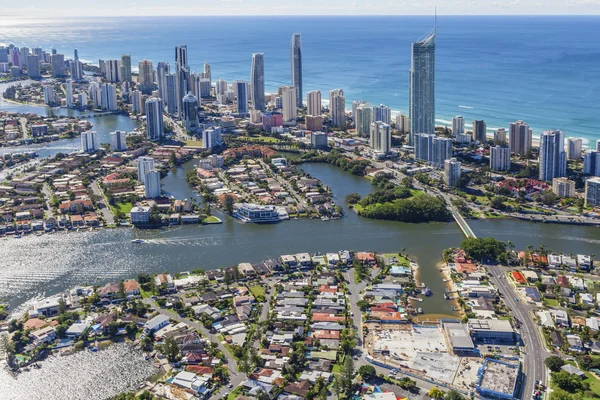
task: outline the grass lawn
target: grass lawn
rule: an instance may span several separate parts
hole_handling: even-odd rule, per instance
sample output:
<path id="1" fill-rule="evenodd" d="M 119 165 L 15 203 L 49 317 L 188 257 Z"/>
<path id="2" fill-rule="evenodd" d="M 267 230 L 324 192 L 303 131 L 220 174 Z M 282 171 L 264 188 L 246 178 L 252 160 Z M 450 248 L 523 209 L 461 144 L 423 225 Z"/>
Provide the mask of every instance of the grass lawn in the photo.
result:
<path id="1" fill-rule="evenodd" d="M 332 373 L 336 374 L 341 372 L 341 366 L 337 363 L 333 365 Z"/>
<path id="2" fill-rule="evenodd" d="M 208 224 L 212 224 L 221 223 L 222 221 L 218 218 L 214 216 L 210 215 L 212 216 L 209 216 L 203 220 L 203 223 Z"/>
<path id="3" fill-rule="evenodd" d="M 151 297 L 153 295 L 152 292 L 146 291 L 141 288 L 141 285 L 140 288 L 139 288 L 141 296 L 143 299 Z"/>
<path id="4" fill-rule="evenodd" d="M 270 143 L 277 143 L 281 142 L 281 140 L 273 137 L 267 136 L 252 136 L 248 137 L 242 137 L 236 138 L 243 141 L 259 142 Z"/>
<path id="5" fill-rule="evenodd" d="M 128 214 L 131 210 L 133 208 L 133 204 L 131 203 L 117 203 L 118 210 L 122 212 L 123 213 Z"/>
<path id="6" fill-rule="evenodd" d="M 240 386 L 238 386 L 229 394 L 227 400 L 235 400 L 236 397 L 241 394 L 242 387 Z"/>
<path id="7" fill-rule="evenodd" d="M 249 287 L 249 289 L 252 294 L 255 298 L 261 296 L 264 298 L 265 296 L 265 292 L 263 287 L 258 285 L 254 286 Z"/>
<path id="8" fill-rule="evenodd" d="M 186 140 L 185 143 L 186 146 L 202 147 L 203 145 L 203 144 L 202 140 Z"/>
<path id="9" fill-rule="evenodd" d="M 590 390 L 594 392 L 596 396 L 600 396 L 600 380 L 592 373 L 588 371 L 584 371 L 585 374 L 587 378 L 586 380 L 590 385 Z"/>
<path id="10" fill-rule="evenodd" d="M 560 305 L 557 299 L 544 298 L 543 301 L 543 305 L 549 307 L 559 307 Z"/>

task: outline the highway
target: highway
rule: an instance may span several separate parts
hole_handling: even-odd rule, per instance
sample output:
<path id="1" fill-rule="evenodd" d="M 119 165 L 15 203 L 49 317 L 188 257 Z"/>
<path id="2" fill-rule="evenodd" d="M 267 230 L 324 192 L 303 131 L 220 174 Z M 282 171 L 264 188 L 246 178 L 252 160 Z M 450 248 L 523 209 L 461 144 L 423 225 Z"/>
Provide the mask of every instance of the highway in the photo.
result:
<path id="1" fill-rule="evenodd" d="M 525 347 L 523 358 L 523 364 L 524 382 L 522 386 L 521 399 L 530 399 L 534 388 L 535 382 L 537 380 L 547 383 L 547 372 L 544 361 L 547 357 L 551 355 L 546 349 L 541 334 L 532 318 L 531 314 L 535 307 L 525 302 L 514 300 L 518 297 L 512 286 L 507 280 L 505 274 L 506 268 L 496 265 L 486 265 L 488 271 L 492 273 L 490 280 L 503 295 L 504 302 L 510 309 L 513 316 L 517 318 L 521 325 L 519 331 Z"/>

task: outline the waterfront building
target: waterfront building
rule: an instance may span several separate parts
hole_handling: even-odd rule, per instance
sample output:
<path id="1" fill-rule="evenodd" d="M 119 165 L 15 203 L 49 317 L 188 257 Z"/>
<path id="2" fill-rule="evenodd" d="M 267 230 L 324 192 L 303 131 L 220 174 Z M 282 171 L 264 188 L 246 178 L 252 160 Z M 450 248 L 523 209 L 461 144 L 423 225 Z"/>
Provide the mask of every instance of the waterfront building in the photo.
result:
<path id="1" fill-rule="evenodd" d="M 516 122 L 511 122 L 509 125 L 509 142 L 511 153 L 516 154 L 523 156 L 527 154 L 531 150 L 532 144 L 532 131 L 529 127 L 528 124 L 520 120 Z"/>
<path id="2" fill-rule="evenodd" d="M 138 181 L 144 184 L 144 179 L 147 173 L 155 169 L 155 160 L 151 157 L 146 156 L 142 156 L 137 159 L 137 173 Z"/>
<path id="3" fill-rule="evenodd" d="M 63 54 L 53 54 L 51 58 L 52 70 L 52 77 L 56 78 L 65 77 L 66 75 L 65 63 Z"/>
<path id="4" fill-rule="evenodd" d="M 281 106 L 283 114 L 283 122 L 295 122 L 297 115 L 297 88 L 292 86 L 285 86 L 282 89 L 281 103 L 282 102 Z"/>
<path id="5" fill-rule="evenodd" d="M 431 134 L 435 133 L 435 50 L 436 34 L 435 29 L 424 36 L 424 38 L 416 42 L 411 45 L 411 64 L 409 72 L 409 115 L 411 127 L 410 130 L 410 144 L 414 145 L 414 135 L 418 133 L 424 133 Z"/>
<path id="6" fill-rule="evenodd" d="M 584 162 L 583 173 L 589 175 L 596 176 L 600 176 L 600 151 L 588 151 L 584 156 Z"/>
<path id="7" fill-rule="evenodd" d="M 307 115 L 317 116 L 322 114 L 322 101 L 321 92 L 318 90 L 314 90 L 307 93 Z"/>
<path id="8" fill-rule="evenodd" d="M 504 128 L 500 128 L 494 131 L 494 145 L 506 145 L 507 143 L 507 138 L 506 129 Z"/>
<path id="9" fill-rule="evenodd" d="M 81 151 L 85 153 L 90 153 L 94 152 L 98 150 L 98 146 L 97 139 L 95 131 L 81 132 L 80 142 L 81 144 Z"/>
<path id="10" fill-rule="evenodd" d="M 557 130 L 549 130 L 543 132 L 540 138 L 539 169 L 539 179 L 543 181 L 552 181 L 554 178 L 566 176 L 566 153 L 564 147 L 564 132 Z"/>
<path id="11" fill-rule="evenodd" d="M 203 69 L 202 78 L 206 79 L 210 82 L 208 83 L 210 84 L 212 80 L 211 75 L 211 67 L 209 63 L 204 63 L 203 65 Z"/>
<path id="12" fill-rule="evenodd" d="M 234 85 L 237 99 L 237 113 L 242 114 L 248 114 L 248 85 L 247 81 L 243 80 L 234 81 Z"/>
<path id="13" fill-rule="evenodd" d="M 120 66 L 120 77 L 123 82 L 131 82 L 132 80 L 131 59 L 131 55 L 129 54 L 123 54 L 121 55 Z"/>
<path id="14" fill-rule="evenodd" d="M 506 146 L 498 145 L 496 146 L 491 146 L 490 151 L 490 169 L 494 171 L 506 171 L 510 170 L 511 166 L 510 157 L 510 149 Z"/>
<path id="15" fill-rule="evenodd" d="M 85 94 L 87 93 L 79 93 L 78 98 L 78 105 L 81 107 L 86 107 L 88 103 L 88 96 Z"/>
<path id="16" fill-rule="evenodd" d="M 213 126 L 203 130 L 202 135 L 203 146 L 208 149 L 211 149 L 218 146 L 222 145 L 222 128 L 219 126 Z"/>
<path id="17" fill-rule="evenodd" d="M 372 114 L 373 110 L 367 102 L 366 104 L 362 104 L 356 107 L 354 119 L 355 119 L 355 128 L 356 132 L 359 136 L 366 137 L 370 136 L 371 130 Z"/>
<path id="18" fill-rule="evenodd" d="M 345 100 L 344 93 L 342 89 L 334 89 L 329 92 L 330 101 L 329 106 L 331 117 L 332 125 L 340 129 L 345 129 Z"/>
<path id="19" fill-rule="evenodd" d="M 264 66 L 264 53 L 252 53 L 251 76 L 250 80 L 251 92 L 251 99 L 253 103 L 253 108 L 256 110 L 265 111 L 265 107 Z"/>
<path id="20" fill-rule="evenodd" d="M 39 78 L 41 77 L 40 70 L 40 61 L 39 56 L 35 55 L 30 55 L 28 56 L 27 57 L 27 66 L 28 74 L 30 78 Z"/>
<path id="21" fill-rule="evenodd" d="M 198 121 L 198 98 L 191 93 L 188 93 L 183 99 L 183 120 L 186 131 L 190 132 L 195 134 L 199 128 Z"/>
<path id="22" fill-rule="evenodd" d="M 152 170 L 145 174 L 144 180 L 145 196 L 146 199 L 156 198 L 161 197 L 160 171 Z"/>
<path id="23" fill-rule="evenodd" d="M 279 222 L 280 218 L 275 206 L 267 205 L 260 205 L 245 203 L 236 203 L 234 206 L 233 217 L 238 219 L 245 223 L 272 223 Z"/>
<path id="24" fill-rule="evenodd" d="M 53 106 L 58 104 L 58 98 L 54 89 L 52 86 L 46 85 L 47 86 L 43 86 L 44 99 L 44 103 L 47 105 Z"/>
<path id="25" fill-rule="evenodd" d="M 101 106 L 101 91 L 99 83 L 96 81 L 91 81 L 89 85 L 89 89 L 88 90 L 90 99 L 92 100 L 93 104 L 93 106 L 97 108 Z"/>
<path id="26" fill-rule="evenodd" d="M 323 127 L 323 117 L 319 115 L 307 115 L 305 118 L 305 126 L 307 130 L 312 131 L 318 131 L 322 129 Z"/>
<path id="27" fill-rule="evenodd" d="M 401 134 L 405 134 L 410 132 L 410 122 L 408 117 L 400 113 L 400 114 L 396 115 L 396 128 Z"/>
<path id="28" fill-rule="evenodd" d="M 147 138 L 152 141 L 160 140 L 163 135 L 164 131 L 163 110 L 163 103 L 161 98 L 152 97 L 147 99 L 145 104 L 146 112 L 146 120 Z"/>
<path id="29" fill-rule="evenodd" d="M 472 129 L 473 135 L 473 140 L 481 143 L 485 143 L 487 141 L 487 137 L 486 133 L 487 131 L 487 127 L 485 121 L 481 120 L 474 120 L 473 123 L 473 131 Z"/>
<path id="30" fill-rule="evenodd" d="M 311 144 L 314 148 L 319 149 L 327 149 L 328 145 L 328 134 L 325 132 L 316 131 L 311 133 Z"/>
<path id="31" fill-rule="evenodd" d="M 599 138 L 596 142 L 596 151 L 600 152 L 600 140 Z"/>
<path id="32" fill-rule="evenodd" d="M 141 206 L 143 207 L 133 207 L 130 212 L 130 219 L 133 225 L 134 224 L 145 224 L 149 222 L 150 218 L 150 211 L 151 211 L 150 207 L 146 206 Z"/>
<path id="33" fill-rule="evenodd" d="M 74 106 L 73 95 L 73 80 L 71 79 L 67 79 L 66 82 L 66 106 L 68 107 L 72 107 Z"/>
<path id="34" fill-rule="evenodd" d="M 154 83 L 154 73 L 152 61 L 148 60 L 143 60 L 138 63 L 139 70 L 138 79 L 138 88 L 142 93 L 147 94 L 151 94 L 153 90 L 156 90 L 156 86 Z"/>
<path id="35" fill-rule="evenodd" d="M 596 207 L 600 206 L 600 177 L 594 177 L 586 179 L 585 188 L 585 207 Z"/>
<path id="36" fill-rule="evenodd" d="M 390 152 L 391 148 L 391 126 L 385 122 L 379 121 L 370 123 L 370 136 L 369 145 L 375 152 L 380 153 L 384 155 Z"/>
<path id="37" fill-rule="evenodd" d="M 106 83 L 101 86 L 101 107 L 106 110 L 115 111 L 118 109 L 117 97 L 116 86 L 110 83 Z"/>
<path id="38" fill-rule="evenodd" d="M 106 78 L 109 82 L 114 83 L 120 82 L 121 81 L 120 74 L 120 61 L 118 60 L 107 60 L 103 63 L 105 64 L 106 72 Z"/>
<path id="39" fill-rule="evenodd" d="M 455 158 L 451 158 L 444 161 L 444 181 L 446 185 L 452 187 L 456 187 L 460 185 L 461 167 L 461 163 Z"/>
<path id="40" fill-rule="evenodd" d="M 173 115 L 176 113 L 177 105 L 176 89 L 177 83 L 176 74 L 166 74 L 166 102 L 167 110 L 168 114 Z"/>
<path id="41" fill-rule="evenodd" d="M 355 127 L 357 127 L 357 121 L 356 119 L 357 111 L 356 111 L 359 106 L 366 104 L 370 107 L 370 105 L 367 101 L 361 100 L 355 100 L 353 101 L 352 102 L 352 121 Z M 331 108 L 331 103 L 330 106 Z"/>
<path id="42" fill-rule="evenodd" d="M 158 97 L 162 99 L 165 104 L 168 105 L 167 90 L 167 77 L 170 73 L 170 64 L 167 62 L 158 62 L 157 67 L 157 81 Z"/>
<path id="43" fill-rule="evenodd" d="M 571 160 L 577 160 L 581 159 L 582 155 L 582 139 L 578 138 L 567 138 L 567 158 Z"/>
<path id="44" fill-rule="evenodd" d="M 552 181 L 552 190 L 557 197 L 561 198 L 566 198 L 575 197 L 575 182 L 564 177 L 554 178 Z"/>
<path id="45" fill-rule="evenodd" d="M 72 60 L 70 63 L 70 73 L 71 79 L 75 81 L 79 81 L 83 80 L 83 67 L 81 62 L 77 58 L 76 60 Z"/>
<path id="46" fill-rule="evenodd" d="M 371 122 L 376 122 L 380 121 L 386 124 L 391 124 L 391 109 L 388 107 L 382 104 L 381 104 L 377 106 L 373 106 L 372 111 L 372 117 Z"/>
<path id="47" fill-rule="evenodd" d="M 114 151 L 125 151 L 127 150 L 126 139 L 126 132 L 124 131 L 118 130 L 109 133 L 111 150 Z"/>
<path id="48" fill-rule="evenodd" d="M 297 108 L 302 106 L 303 93 L 302 78 L 302 46 L 301 37 L 300 33 L 294 33 L 291 40 L 290 50 L 291 70 L 291 86 L 296 88 L 296 98 L 295 102 Z"/>
<path id="49" fill-rule="evenodd" d="M 142 113 L 142 108 L 143 110 L 142 103 L 143 99 L 142 92 L 138 90 L 134 90 L 131 94 L 130 99 L 131 97 L 132 111 L 133 113 L 138 114 Z"/>
<path id="50" fill-rule="evenodd" d="M 176 109 L 179 116 L 181 117 L 182 111 L 182 104 L 183 96 L 187 93 L 188 89 L 189 73 L 188 61 L 187 46 L 185 45 L 180 45 L 175 47 L 176 85 Z"/>
<path id="51" fill-rule="evenodd" d="M 105 60 L 99 59 L 98 63 L 99 71 L 102 76 L 107 77 L 107 68 L 106 66 L 107 64 Z M 43 58 L 40 59 L 43 60 Z"/>
<path id="52" fill-rule="evenodd" d="M 464 117 L 462 116 L 456 116 L 452 118 L 452 133 L 455 135 L 464 133 Z"/>

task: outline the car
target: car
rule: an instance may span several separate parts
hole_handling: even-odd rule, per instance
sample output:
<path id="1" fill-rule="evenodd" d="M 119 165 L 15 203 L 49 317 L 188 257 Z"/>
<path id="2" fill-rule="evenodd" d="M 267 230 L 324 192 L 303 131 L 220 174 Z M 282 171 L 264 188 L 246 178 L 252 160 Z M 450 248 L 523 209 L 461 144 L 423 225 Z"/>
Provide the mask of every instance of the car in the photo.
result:
<path id="1" fill-rule="evenodd" d="M 229 388 L 233 388 L 233 384 L 230 383 L 227 387 Z"/>
<path id="2" fill-rule="evenodd" d="M 224 398 L 228 397 L 229 393 L 230 395 L 229 391 L 226 391 L 223 395 Z"/>

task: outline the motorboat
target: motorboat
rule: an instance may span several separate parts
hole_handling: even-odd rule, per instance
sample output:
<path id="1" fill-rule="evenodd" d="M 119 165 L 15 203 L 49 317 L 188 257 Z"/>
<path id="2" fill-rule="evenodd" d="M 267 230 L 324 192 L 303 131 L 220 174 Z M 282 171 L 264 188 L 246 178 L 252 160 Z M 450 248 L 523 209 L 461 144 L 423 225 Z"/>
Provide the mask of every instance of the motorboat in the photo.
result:
<path id="1" fill-rule="evenodd" d="M 146 241 L 142 239 L 134 239 L 130 242 L 138 244 L 142 243 L 145 243 Z"/>

